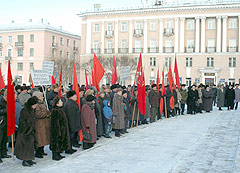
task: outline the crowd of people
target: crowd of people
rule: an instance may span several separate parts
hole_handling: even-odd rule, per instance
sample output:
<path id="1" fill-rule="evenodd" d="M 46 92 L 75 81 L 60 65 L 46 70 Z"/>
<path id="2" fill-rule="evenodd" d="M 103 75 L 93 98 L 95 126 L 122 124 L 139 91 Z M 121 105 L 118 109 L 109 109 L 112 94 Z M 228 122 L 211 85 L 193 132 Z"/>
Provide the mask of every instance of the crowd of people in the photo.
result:
<path id="1" fill-rule="evenodd" d="M 112 131 L 114 131 L 116 137 L 120 137 L 124 134 L 129 133 L 128 129 L 139 125 L 152 123 L 163 118 L 169 118 L 185 114 L 185 106 L 187 114 L 194 114 L 213 111 L 213 105 L 218 107 L 220 111 L 226 106 L 228 110 L 237 109 L 240 96 L 239 84 L 232 85 L 210 86 L 204 86 L 203 84 L 187 87 L 183 83 L 180 88 L 174 87 L 171 93 L 170 86 L 166 86 L 166 93 L 162 93 L 162 85 L 159 86 L 160 89 L 158 93 L 158 87 L 155 83 L 151 86 L 146 86 L 146 95 L 145 102 L 146 110 L 144 115 L 139 112 L 136 87 L 128 86 L 122 86 L 117 84 L 111 85 L 102 85 L 99 93 L 95 87 L 91 86 L 86 90 L 85 86 L 79 86 L 80 105 L 76 102 L 78 93 L 71 89 L 71 85 L 62 89 L 61 97 L 58 96 L 59 86 L 55 84 L 48 88 L 41 87 L 31 88 L 25 85 L 21 86 L 15 86 L 15 115 L 16 129 L 13 145 L 7 136 L 7 90 L 2 88 L 0 99 L 0 163 L 2 163 L 2 158 L 10 158 L 11 156 L 7 154 L 9 148 L 14 145 L 15 147 L 15 154 L 17 158 L 23 161 L 21 165 L 30 167 L 36 164 L 35 158 L 43 158 L 47 154 L 44 150 L 48 145 L 52 153 L 52 159 L 58 161 L 65 157 L 60 153 L 72 154 L 78 150 L 75 149 L 81 147 L 85 150 L 93 147 L 101 137 L 112 138 Z M 162 115 L 160 109 L 160 100 L 164 99 Z M 170 104 L 172 96 L 174 99 L 174 108 Z"/>

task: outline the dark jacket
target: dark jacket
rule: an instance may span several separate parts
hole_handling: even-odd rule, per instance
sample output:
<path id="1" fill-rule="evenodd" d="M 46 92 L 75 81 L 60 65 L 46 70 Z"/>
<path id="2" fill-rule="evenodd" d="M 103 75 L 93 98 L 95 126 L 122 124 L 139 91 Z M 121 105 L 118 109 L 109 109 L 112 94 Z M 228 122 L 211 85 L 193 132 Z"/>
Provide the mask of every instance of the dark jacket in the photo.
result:
<path id="1" fill-rule="evenodd" d="M 61 108 L 56 106 L 55 105 L 52 109 L 51 114 L 51 129 L 50 133 L 51 138 L 50 143 L 50 149 L 54 152 L 61 152 L 69 150 L 71 147 L 70 139 L 69 134 L 68 120 L 64 111 L 62 107 Z"/>
<path id="2" fill-rule="evenodd" d="M 68 99 L 64 105 L 64 111 L 67 117 L 68 121 L 69 128 L 70 132 L 77 132 L 82 129 L 81 122 L 80 114 L 78 104 L 74 101 L 70 99 Z"/>
<path id="3" fill-rule="evenodd" d="M 53 90 L 47 94 L 47 103 L 50 110 L 51 110 L 52 106 L 53 99 L 58 95 L 58 93 L 53 91 Z"/>
<path id="4" fill-rule="evenodd" d="M 128 97 L 126 98 L 123 97 L 123 101 L 126 105 L 125 114 L 127 118 L 131 118 L 131 112 L 130 108 L 129 104 L 130 106 L 130 101 Z"/>
<path id="5" fill-rule="evenodd" d="M 225 97 L 227 101 L 227 106 L 233 106 L 235 97 L 235 92 L 233 88 L 231 89 L 227 88 L 229 89 L 226 90 Z"/>
<path id="6" fill-rule="evenodd" d="M 7 103 L 3 97 L 1 97 L 0 100 L 0 128 L 6 128 L 7 126 Z"/>
<path id="7" fill-rule="evenodd" d="M 197 90 L 193 91 L 192 89 L 188 91 L 188 105 L 191 106 L 196 105 L 196 101 L 197 102 L 199 98 L 198 97 L 198 91 Z"/>
<path id="8" fill-rule="evenodd" d="M 95 115 L 97 119 L 97 136 L 102 136 L 104 132 L 104 125 L 103 121 L 102 110 L 100 105 L 97 101 L 96 99 L 95 101 Z"/>
<path id="9" fill-rule="evenodd" d="M 148 95 L 149 101 L 152 107 L 159 107 L 159 98 L 160 100 L 159 93 L 157 91 L 151 90 Z"/>

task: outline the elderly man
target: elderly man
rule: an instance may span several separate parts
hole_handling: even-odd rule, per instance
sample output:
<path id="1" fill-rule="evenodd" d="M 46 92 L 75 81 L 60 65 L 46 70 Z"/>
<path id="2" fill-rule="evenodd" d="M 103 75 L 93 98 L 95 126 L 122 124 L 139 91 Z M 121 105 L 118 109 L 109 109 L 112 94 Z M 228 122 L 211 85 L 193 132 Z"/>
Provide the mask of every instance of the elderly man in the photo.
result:
<path id="1" fill-rule="evenodd" d="M 150 123 L 155 122 L 156 117 L 159 104 L 159 98 L 160 100 L 159 96 L 160 96 L 158 92 L 157 91 L 157 85 L 155 84 L 152 85 L 152 90 L 150 91 L 148 96 L 150 104 L 151 104 L 151 108 L 150 110 L 151 112 Z"/>

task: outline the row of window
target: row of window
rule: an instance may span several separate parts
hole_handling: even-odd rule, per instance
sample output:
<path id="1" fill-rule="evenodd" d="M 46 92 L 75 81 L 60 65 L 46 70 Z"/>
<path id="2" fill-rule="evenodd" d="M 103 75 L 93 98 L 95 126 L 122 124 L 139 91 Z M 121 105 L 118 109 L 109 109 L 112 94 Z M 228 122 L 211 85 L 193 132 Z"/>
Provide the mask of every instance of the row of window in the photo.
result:
<path id="1" fill-rule="evenodd" d="M 19 71 L 23 71 L 24 67 L 23 69 L 23 66 L 25 64 L 27 63 L 20 62 L 18 63 L 17 64 L 17 70 Z M 34 70 L 34 63 L 32 62 L 29 63 L 29 68 L 30 70 Z M 0 63 L 0 68 L 2 68 L 2 63 Z"/>
<path id="2" fill-rule="evenodd" d="M 64 58 L 64 54 L 63 51 L 60 51 L 59 54 L 59 58 Z M 52 57 L 56 57 L 56 52 L 53 48 L 52 51 Z M 70 59 L 70 53 L 68 52 L 66 52 L 66 58 L 69 59 Z M 73 60 L 77 59 L 76 58 L 76 54 L 74 52 L 72 55 Z"/>
<path id="3" fill-rule="evenodd" d="M 18 35 L 17 38 L 17 42 L 22 43 L 24 42 L 24 35 Z M 34 34 L 30 34 L 29 38 L 29 42 L 33 43 L 34 41 Z M 13 36 L 8 36 L 8 43 L 12 43 L 13 38 L 11 37 Z M 2 36 L 0 36 L 0 43 L 2 43 Z"/>
<path id="4" fill-rule="evenodd" d="M 216 18 L 210 18 L 208 19 L 207 20 L 207 29 L 212 30 L 212 29 L 216 29 Z M 194 30 L 195 28 L 195 19 L 186 19 L 186 29 L 189 30 Z M 237 18 L 229 18 L 229 23 L 228 28 L 231 29 L 236 29 L 237 27 Z M 150 23 L 150 30 L 153 31 L 157 30 L 157 20 L 151 20 Z M 126 22 L 121 22 L 121 32 L 127 32 L 128 30 L 128 23 Z M 166 19 L 166 24 L 165 28 L 173 28 L 173 24 L 174 20 L 172 19 L 168 19 L 167 21 Z M 143 28 L 142 25 L 143 22 L 141 21 L 136 21 L 135 24 L 135 29 L 141 29 Z M 96 23 L 95 25 L 94 23 L 94 32 L 100 32 L 100 24 Z M 107 22 L 107 29 L 108 31 L 112 31 L 113 29 L 113 23 L 109 22 L 108 24 Z"/>
<path id="5" fill-rule="evenodd" d="M 61 36 L 59 41 L 61 46 L 65 45 L 64 44 L 64 41 L 63 36 L 62 38 Z M 53 44 L 56 43 L 56 36 L 52 36 L 52 42 Z M 69 48 L 70 44 L 70 39 L 67 39 L 66 42 L 66 43 Z M 73 44 L 74 49 L 76 46 L 76 42 L 74 39 Z"/>
<path id="6" fill-rule="evenodd" d="M 207 57 L 207 67 L 214 67 L 214 57 Z M 236 57 L 229 57 L 229 67 L 236 67 Z M 186 67 L 192 67 L 193 62 L 193 58 L 191 57 L 186 57 Z M 172 58 L 170 57 L 165 57 L 165 67 L 168 67 L 169 65 L 169 61 L 171 65 L 172 63 Z M 150 57 L 150 66 L 156 66 L 156 57 Z"/>
<path id="7" fill-rule="evenodd" d="M 19 48 L 18 50 L 17 48 L 17 56 L 19 57 L 23 57 L 23 48 Z M 34 48 L 30 48 L 29 53 L 30 57 L 33 57 L 34 55 Z M 12 57 L 12 49 L 7 49 L 7 55 L 8 57 Z M 2 50 L 0 50 L 0 57 L 2 57 Z"/>

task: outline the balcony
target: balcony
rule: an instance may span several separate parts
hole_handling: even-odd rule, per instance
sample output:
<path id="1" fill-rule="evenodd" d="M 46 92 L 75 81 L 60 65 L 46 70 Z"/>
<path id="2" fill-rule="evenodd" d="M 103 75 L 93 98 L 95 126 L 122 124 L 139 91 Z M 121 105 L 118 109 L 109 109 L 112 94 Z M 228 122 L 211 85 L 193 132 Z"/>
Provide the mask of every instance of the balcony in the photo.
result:
<path id="1" fill-rule="evenodd" d="M 114 31 L 110 30 L 107 30 L 105 33 L 105 37 L 108 38 L 113 38 L 114 34 Z"/>
<path id="2" fill-rule="evenodd" d="M 238 47 L 234 46 L 236 47 L 228 47 L 228 52 L 237 52 L 238 51 Z"/>
<path id="3" fill-rule="evenodd" d="M 157 47 L 149 47 L 148 49 L 148 53 L 155 53 L 159 52 L 159 48 Z"/>
<path id="4" fill-rule="evenodd" d="M 192 53 L 196 50 L 195 49 L 194 47 L 185 47 L 185 53 Z"/>
<path id="5" fill-rule="evenodd" d="M 129 53 L 129 52 L 128 48 L 119 48 L 118 51 L 118 53 Z"/>
<path id="6" fill-rule="evenodd" d="M 164 36 L 171 36 L 175 33 L 174 32 L 173 28 L 165 28 L 164 30 L 164 34 L 163 32 Z"/>
<path id="7" fill-rule="evenodd" d="M 96 53 L 94 54 L 99 54 L 100 52 L 100 48 L 93 48 L 92 50 L 91 48 L 91 53 L 93 54 Z"/>
<path id="8" fill-rule="evenodd" d="M 133 53 L 142 53 L 143 52 L 143 48 L 133 48 Z"/>
<path id="9" fill-rule="evenodd" d="M 174 47 L 163 47 L 163 52 L 166 53 L 173 53 L 174 51 Z"/>
<path id="10" fill-rule="evenodd" d="M 58 44 L 56 43 L 52 43 L 52 49 L 57 49 L 58 48 Z"/>
<path id="11" fill-rule="evenodd" d="M 5 61 L 7 61 L 11 60 L 11 57 L 9 56 L 5 56 Z"/>
<path id="12" fill-rule="evenodd" d="M 206 50 L 208 53 L 212 53 L 216 52 L 216 47 L 207 47 Z"/>
<path id="13" fill-rule="evenodd" d="M 18 48 L 23 48 L 23 42 L 15 42 L 15 47 Z"/>
<path id="14" fill-rule="evenodd" d="M 105 51 L 105 54 L 113 54 L 114 53 L 114 49 L 112 48 L 109 48 L 105 49 L 104 53 Z"/>
<path id="15" fill-rule="evenodd" d="M 143 30 L 141 29 L 134 29 L 134 37 L 139 37 L 143 36 Z"/>

